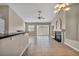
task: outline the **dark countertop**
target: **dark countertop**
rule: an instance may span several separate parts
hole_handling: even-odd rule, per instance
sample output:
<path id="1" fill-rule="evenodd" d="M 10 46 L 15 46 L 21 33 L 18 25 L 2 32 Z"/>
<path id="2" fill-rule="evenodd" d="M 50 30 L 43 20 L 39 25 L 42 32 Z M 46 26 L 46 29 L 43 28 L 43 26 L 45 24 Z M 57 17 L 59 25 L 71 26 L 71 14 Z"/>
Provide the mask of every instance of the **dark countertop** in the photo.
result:
<path id="1" fill-rule="evenodd" d="M 0 39 L 6 38 L 18 35 L 26 33 L 24 32 L 16 32 L 14 33 L 8 33 L 0 34 Z"/>

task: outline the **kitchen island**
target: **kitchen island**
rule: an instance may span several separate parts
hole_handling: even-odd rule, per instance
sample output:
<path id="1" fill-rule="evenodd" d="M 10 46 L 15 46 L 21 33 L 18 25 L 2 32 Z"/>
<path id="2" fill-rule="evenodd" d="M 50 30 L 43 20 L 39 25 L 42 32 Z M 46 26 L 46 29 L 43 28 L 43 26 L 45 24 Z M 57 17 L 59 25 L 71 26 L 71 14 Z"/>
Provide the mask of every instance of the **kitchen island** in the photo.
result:
<path id="1" fill-rule="evenodd" d="M 19 56 L 23 54 L 26 49 L 27 49 L 30 44 L 29 43 L 29 37 L 28 33 L 24 32 L 14 32 L 16 33 L 12 33 L 0 34 L 0 56 Z"/>
<path id="2" fill-rule="evenodd" d="M 15 32 L 13 33 L 8 33 L 0 34 L 0 39 L 6 38 L 18 35 L 27 33 L 25 32 Z"/>

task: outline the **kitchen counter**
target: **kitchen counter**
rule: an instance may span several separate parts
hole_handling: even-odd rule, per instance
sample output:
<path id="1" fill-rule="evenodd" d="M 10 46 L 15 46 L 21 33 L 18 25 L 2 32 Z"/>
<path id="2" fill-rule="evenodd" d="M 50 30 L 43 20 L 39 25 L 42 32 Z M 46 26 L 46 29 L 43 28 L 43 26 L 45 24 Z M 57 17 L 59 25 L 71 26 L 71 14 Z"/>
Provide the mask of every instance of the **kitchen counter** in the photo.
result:
<path id="1" fill-rule="evenodd" d="M 29 34 L 26 32 L 22 32 L 24 31 L 20 32 L 16 32 L 4 34 L 0 34 L 0 56 L 21 56 L 24 52 L 30 45 L 29 40 Z"/>
<path id="2" fill-rule="evenodd" d="M 8 33 L 0 34 L 0 39 L 6 38 L 18 35 L 23 34 L 25 34 L 25 32 L 16 32 L 14 33 Z"/>

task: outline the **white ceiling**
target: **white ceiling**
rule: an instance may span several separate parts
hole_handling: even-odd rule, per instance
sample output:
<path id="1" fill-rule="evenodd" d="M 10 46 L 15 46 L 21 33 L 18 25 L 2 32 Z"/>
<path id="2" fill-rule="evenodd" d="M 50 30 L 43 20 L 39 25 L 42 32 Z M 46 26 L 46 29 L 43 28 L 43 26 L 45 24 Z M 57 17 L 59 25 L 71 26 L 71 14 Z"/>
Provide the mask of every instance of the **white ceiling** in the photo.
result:
<path id="1" fill-rule="evenodd" d="M 54 4 L 52 3 L 13 3 L 15 4 L 11 3 L 13 4 L 9 4 L 12 9 L 14 9 L 15 12 L 18 13 L 19 16 L 23 18 L 23 20 L 25 20 L 27 22 L 50 22 L 53 18 L 54 17 L 53 8 Z M 42 11 L 42 16 L 46 19 L 40 19 L 42 20 L 37 19 L 39 9 L 40 10 Z"/>

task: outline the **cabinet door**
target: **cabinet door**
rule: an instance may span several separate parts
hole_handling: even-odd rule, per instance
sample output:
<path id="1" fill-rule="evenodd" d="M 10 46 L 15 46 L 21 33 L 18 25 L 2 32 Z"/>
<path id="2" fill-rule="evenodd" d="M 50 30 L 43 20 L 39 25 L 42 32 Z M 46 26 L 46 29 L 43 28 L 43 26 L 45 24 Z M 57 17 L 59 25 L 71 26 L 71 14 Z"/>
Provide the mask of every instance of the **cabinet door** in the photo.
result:
<path id="1" fill-rule="evenodd" d="M 5 29 L 5 20 L 1 18 L 0 19 L 0 33 L 4 33 Z"/>
<path id="2" fill-rule="evenodd" d="M 7 38 L 0 40 L 0 56 L 5 55 L 3 56 L 7 55 L 11 55 L 12 51 L 13 53 L 12 49 L 12 45 L 10 44 L 12 44 L 10 38 Z"/>
<path id="3" fill-rule="evenodd" d="M 0 55 L 5 56 L 11 56 L 12 55 L 13 56 L 20 55 L 23 51 L 25 48 L 25 46 L 26 48 L 28 44 L 28 40 L 26 36 L 22 35 L 16 35 L 18 36 L 13 36 L 12 39 L 14 40 L 10 40 L 11 38 L 11 37 L 0 40 Z"/>
<path id="4" fill-rule="evenodd" d="M 14 42 L 16 47 L 15 47 L 18 51 L 17 50 L 17 55 L 20 55 L 23 51 L 28 45 L 28 38 L 22 34 L 22 35 L 15 36 L 13 39 L 15 40 L 13 40 Z M 16 43 L 15 44 L 15 42 L 16 42 Z"/>

